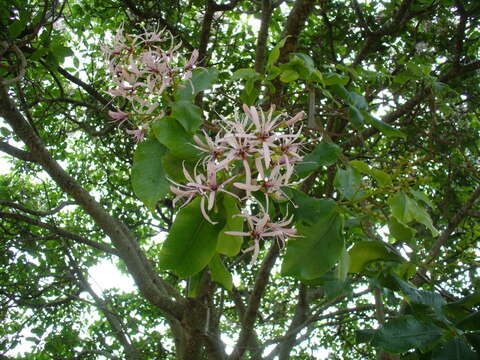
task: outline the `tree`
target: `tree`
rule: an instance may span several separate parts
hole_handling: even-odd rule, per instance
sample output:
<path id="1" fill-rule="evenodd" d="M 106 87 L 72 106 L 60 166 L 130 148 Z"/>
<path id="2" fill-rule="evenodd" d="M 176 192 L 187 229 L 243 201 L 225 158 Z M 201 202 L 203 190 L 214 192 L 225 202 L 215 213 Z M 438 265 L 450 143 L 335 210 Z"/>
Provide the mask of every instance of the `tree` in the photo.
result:
<path id="1" fill-rule="evenodd" d="M 1 359 L 316 359 L 324 348 L 330 359 L 477 359 L 480 352 L 480 289 L 478 261 L 480 175 L 479 162 L 480 3 L 472 0 L 373 0 L 368 2 L 332 0 L 182 1 L 80 0 L 60 1 L 14 0 L 0 6 L 0 148 L 11 169 L 0 176 L 0 250 Z M 89 269 L 106 261 L 115 263 L 121 271 L 134 279 L 136 292 L 111 289 L 101 293 L 93 286 Z M 29 344 L 29 350 L 19 355 L 20 344 Z M 162 44 L 153 53 L 155 40 Z"/>

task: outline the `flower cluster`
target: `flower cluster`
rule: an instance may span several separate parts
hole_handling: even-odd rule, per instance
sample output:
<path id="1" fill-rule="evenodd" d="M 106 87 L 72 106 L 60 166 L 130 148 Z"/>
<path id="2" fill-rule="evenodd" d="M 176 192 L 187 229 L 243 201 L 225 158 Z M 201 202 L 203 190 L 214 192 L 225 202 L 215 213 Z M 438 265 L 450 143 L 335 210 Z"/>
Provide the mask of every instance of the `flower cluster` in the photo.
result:
<path id="1" fill-rule="evenodd" d="M 137 142 L 142 141 L 150 123 L 164 115 L 159 109 L 162 95 L 166 89 L 176 85 L 179 81 L 190 80 L 198 59 L 198 50 L 193 51 L 189 60 L 179 67 L 180 57 L 178 51 L 182 42 L 175 42 L 175 38 L 167 31 L 159 30 L 150 32 L 146 31 L 140 35 L 124 34 L 122 26 L 117 32 L 111 47 L 105 46 L 102 49 L 107 60 L 107 65 L 115 87 L 108 92 L 111 96 L 125 98 L 131 105 L 132 110 L 128 113 L 122 110 L 114 111 L 109 111 L 109 116 L 121 125 L 127 120 L 138 129 L 126 131 L 133 136 Z"/>
<path id="2" fill-rule="evenodd" d="M 292 185 L 291 180 L 295 163 L 303 159 L 299 152 L 301 146 L 300 137 L 301 131 L 293 132 L 293 125 L 304 117 L 304 113 L 300 112 L 291 118 L 283 113 L 274 116 L 274 107 L 267 112 L 244 105 L 242 114 L 235 113 L 233 120 L 222 117 L 218 124 L 220 130 L 213 138 L 204 132 L 202 136 L 194 136 L 195 146 L 206 155 L 195 167 L 191 175 L 184 166 L 184 174 L 187 181 L 184 185 L 172 181 L 171 191 L 176 195 L 174 203 L 185 198 L 184 205 L 197 196 L 201 197 L 201 212 L 209 222 L 214 223 L 207 213 L 214 208 L 215 196 L 220 192 L 227 193 L 246 204 L 257 199 L 251 193 L 262 192 L 266 199 L 267 208 L 269 198 L 279 200 L 287 198 L 281 188 Z M 236 236 L 250 236 L 254 245 L 247 250 L 254 250 L 253 261 L 257 257 L 261 240 L 268 237 L 274 237 L 283 244 L 286 237 L 295 235 L 295 230 L 288 227 L 292 219 L 285 218 L 274 222 L 260 204 L 261 212 L 255 215 L 246 213 L 237 215 L 246 218 L 250 232 L 229 232 L 228 234 Z M 243 205 L 242 208 L 251 210 L 251 206 Z"/>

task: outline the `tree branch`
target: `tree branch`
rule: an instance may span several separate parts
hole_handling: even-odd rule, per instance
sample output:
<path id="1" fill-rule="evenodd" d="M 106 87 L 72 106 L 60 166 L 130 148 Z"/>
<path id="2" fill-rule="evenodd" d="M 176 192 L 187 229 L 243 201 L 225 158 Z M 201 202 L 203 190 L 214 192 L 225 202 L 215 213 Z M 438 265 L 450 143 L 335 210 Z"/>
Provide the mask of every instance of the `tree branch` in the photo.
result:
<path id="1" fill-rule="evenodd" d="M 36 162 L 35 157 L 32 153 L 22 150 L 10 145 L 6 142 L 0 142 L 0 151 L 1 151 L 9 155 L 21 160 L 29 162 Z"/>
<path id="2" fill-rule="evenodd" d="M 268 36 L 269 28 L 271 20 L 272 14 L 273 9 L 271 0 L 262 0 L 261 19 L 261 23 L 259 32 L 257 38 L 256 50 L 255 63 L 255 71 L 263 75 L 265 69 L 264 69 L 266 57 L 266 51 Z"/>
<path id="3" fill-rule="evenodd" d="M 38 162 L 63 191 L 70 195 L 92 218 L 103 231 L 109 236 L 134 279 L 141 293 L 154 305 L 158 307 L 170 316 L 180 318 L 182 311 L 182 304 L 168 298 L 174 294 L 173 288 L 164 282 L 155 272 L 142 251 L 133 235 L 125 225 L 108 214 L 101 205 L 54 160 L 37 135 L 16 107 L 10 98 L 5 87 L 0 86 L 0 114 L 10 125 L 19 138 L 23 141 L 35 156 Z M 180 299 L 179 294 L 175 298 Z"/>
<path id="4" fill-rule="evenodd" d="M 239 338 L 228 360 L 238 360 L 242 357 L 248 346 L 256 319 L 258 315 L 258 311 L 263 294 L 267 285 L 270 273 L 277 257 L 279 253 L 279 249 L 277 244 L 273 242 L 264 260 L 263 261 L 255 279 L 255 282 L 253 290 L 249 298 L 248 304 L 242 321 L 242 328 L 240 332 Z"/>

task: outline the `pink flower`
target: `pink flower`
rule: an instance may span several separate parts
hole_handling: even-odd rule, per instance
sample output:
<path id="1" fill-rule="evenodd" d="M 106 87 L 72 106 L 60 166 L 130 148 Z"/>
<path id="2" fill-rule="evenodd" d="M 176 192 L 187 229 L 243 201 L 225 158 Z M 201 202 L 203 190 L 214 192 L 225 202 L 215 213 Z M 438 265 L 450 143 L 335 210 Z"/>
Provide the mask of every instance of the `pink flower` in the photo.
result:
<path id="1" fill-rule="evenodd" d="M 116 122 L 118 121 L 119 122 L 118 126 L 121 126 L 127 119 L 129 115 L 129 114 L 122 111 L 115 112 L 113 111 L 108 111 L 108 115 Z"/>
<path id="2" fill-rule="evenodd" d="M 131 135 L 133 136 L 136 143 L 142 142 L 148 129 L 143 127 L 142 128 L 133 130 L 129 130 L 129 129 L 126 130 L 127 134 Z"/>
<path id="3" fill-rule="evenodd" d="M 174 206 L 179 199 L 187 197 L 187 199 L 182 206 L 183 207 L 196 196 L 201 196 L 201 201 L 200 205 L 202 214 L 206 220 L 213 224 L 217 224 L 211 220 L 206 211 L 212 210 L 214 206 L 215 196 L 218 192 L 224 192 L 238 199 L 238 196 L 228 191 L 224 188 L 226 184 L 232 181 L 236 177 L 231 177 L 219 185 L 217 184 L 216 175 L 218 168 L 212 161 L 207 164 L 207 176 L 197 173 L 197 167 L 195 167 L 193 177 L 188 172 L 183 163 L 183 173 L 188 182 L 185 184 L 180 184 L 170 180 L 176 187 L 171 186 L 170 189 L 176 196 L 173 202 Z M 207 207 L 205 207 L 205 199 L 207 199 Z"/>
<path id="4" fill-rule="evenodd" d="M 275 222 L 271 222 L 268 213 L 262 210 L 261 216 L 259 217 L 247 214 L 242 214 L 236 215 L 246 218 L 250 231 L 248 232 L 227 231 L 226 234 L 236 236 L 250 236 L 254 243 L 251 247 L 244 250 L 244 252 L 253 251 L 252 259 L 251 263 L 253 264 L 256 260 L 258 256 L 260 248 L 260 241 L 266 239 L 264 238 L 272 237 L 276 239 L 280 242 L 280 246 L 284 247 L 285 239 L 290 236 L 296 236 L 296 229 L 286 227 L 291 223 L 292 217 L 288 219 L 283 219 L 276 223 Z"/>
<path id="5" fill-rule="evenodd" d="M 193 68 L 196 64 L 198 59 L 199 53 L 198 49 L 194 49 L 189 60 L 188 61 L 184 66 L 184 70 L 191 75 L 191 72 Z"/>

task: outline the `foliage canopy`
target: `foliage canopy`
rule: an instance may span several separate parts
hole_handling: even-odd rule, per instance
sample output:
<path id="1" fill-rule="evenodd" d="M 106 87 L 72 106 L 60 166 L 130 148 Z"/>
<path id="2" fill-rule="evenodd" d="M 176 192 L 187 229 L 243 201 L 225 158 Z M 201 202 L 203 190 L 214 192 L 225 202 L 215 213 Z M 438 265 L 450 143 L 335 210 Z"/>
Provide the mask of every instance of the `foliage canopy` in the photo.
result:
<path id="1" fill-rule="evenodd" d="M 10 169 L 0 175 L 0 359 L 281 359 L 478 359 L 480 352 L 479 189 L 480 3 L 473 0 L 261 0 L 249 1 L 13 0 L 0 3 L 0 149 Z M 143 77 L 145 90 L 132 106 L 128 88 L 120 100 L 111 95 L 116 75 L 103 51 L 112 44 L 118 29 L 135 36 L 163 29 L 179 47 L 170 72 L 179 74 L 162 94 Z M 256 159 L 232 155 L 239 165 L 222 167 L 221 186 L 207 178 L 186 179 L 208 163 L 197 145 L 222 133 L 228 121 L 255 122 L 255 113 L 268 114 L 272 106 L 287 119 L 276 127 L 275 139 L 289 139 L 290 130 L 302 145 L 288 154 L 299 154 L 291 164 L 284 148 L 259 133 L 243 135 L 242 141 L 257 141 Z M 93 267 L 110 262 L 136 283 L 134 292 L 115 287 L 102 290 L 94 286 Z M 181 209 L 170 189 L 173 183 L 193 195 Z M 209 181 L 212 199 L 205 199 L 196 182 Z M 119 121 L 133 113 L 141 114 L 145 122 Z M 138 42 L 128 52 L 126 67 L 131 69 Z M 276 233 L 263 238 L 249 228 L 245 218 L 261 233 Z M 147 97 L 160 106 L 144 109 Z M 246 204 L 238 199 L 252 195 Z M 276 162 L 280 171 L 268 167 Z"/>

